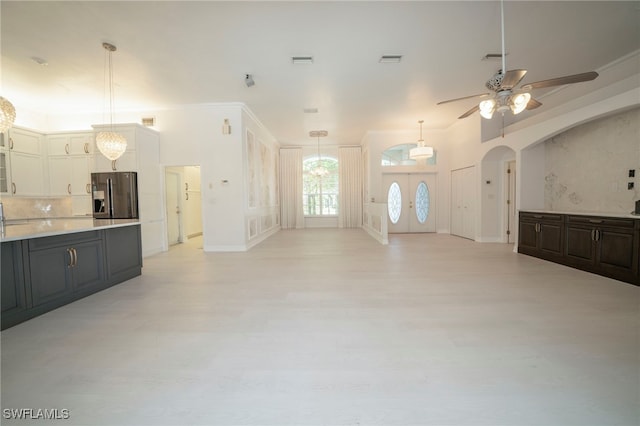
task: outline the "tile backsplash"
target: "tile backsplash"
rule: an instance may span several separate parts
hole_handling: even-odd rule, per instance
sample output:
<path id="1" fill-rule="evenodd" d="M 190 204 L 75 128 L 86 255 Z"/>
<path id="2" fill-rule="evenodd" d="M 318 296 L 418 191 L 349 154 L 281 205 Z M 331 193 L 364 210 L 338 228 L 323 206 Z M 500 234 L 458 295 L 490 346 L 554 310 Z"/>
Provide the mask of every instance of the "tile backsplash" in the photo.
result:
<path id="1" fill-rule="evenodd" d="M 47 218 L 64 217 L 71 217 L 73 213 L 72 208 L 72 201 L 70 197 L 52 198 L 39 198 L 3 197 L 1 201 L 4 209 L 4 215 L 6 220 Z"/>

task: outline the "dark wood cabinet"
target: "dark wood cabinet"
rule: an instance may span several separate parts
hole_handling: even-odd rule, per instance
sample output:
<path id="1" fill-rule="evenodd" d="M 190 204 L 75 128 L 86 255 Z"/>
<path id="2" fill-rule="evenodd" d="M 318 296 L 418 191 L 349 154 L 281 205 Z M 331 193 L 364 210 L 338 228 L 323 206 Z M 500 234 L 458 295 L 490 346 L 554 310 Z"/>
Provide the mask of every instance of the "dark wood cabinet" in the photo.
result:
<path id="1" fill-rule="evenodd" d="M 519 241 L 518 252 L 538 257 L 630 283 L 640 285 L 640 219 L 563 214 L 520 212 Z"/>
<path id="2" fill-rule="evenodd" d="M 103 233 L 99 231 L 93 231 L 66 235 L 33 239 L 29 241 L 29 265 L 32 299 L 34 308 L 46 304 L 50 309 L 64 304 L 77 297 L 74 293 L 82 293 L 101 286 L 106 282 Z"/>
<path id="3" fill-rule="evenodd" d="M 105 230 L 105 240 L 107 251 L 109 255 L 107 258 L 107 271 L 108 275 L 107 279 L 111 282 L 120 282 L 132 278 L 141 274 L 142 261 L 141 235 L 139 226 L 129 226 L 125 227 L 112 228 Z"/>
<path id="4" fill-rule="evenodd" d="M 2 329 L 12 326 L 22 321 L 26 317 L 25 313 L 27 309 L 27 296 L 25 288 L 25 283 L 22 258 L 22 241 L 13 241 L 11 242 L 3 242 L 0 247 L 0 251 L 1 263 L 0 267 L 1 295 L 1 301 Z"/>
<path id="5" fill-rule="evenodd" d="M 519 241 L 518 252 L 552 260 L 560 259 L 563 254 L 563 244 L 564 238 L 563 229 L 564 219 L 563 215 L 557 214 L 548 214 L 526 213 L 520 213 L 519 232 Z"/>
<path id="6" fill-rule="evenodd" d="M 637 283 L 638 271 L 638 252 L 640 244 L 637 237 L 636 220 L 632 219 L 599 217 L 595 216 L 574 216 L 568 215 L 566 225 L 566 250 L 567 264 L 624 281 Z"/>
<path id="7" fill-rule="evenodd" d="M 119 227 L 2 243 L 2 330 L 56 308 L 134 277 L 141 274 L 142 258 L 140 225 Z"/>

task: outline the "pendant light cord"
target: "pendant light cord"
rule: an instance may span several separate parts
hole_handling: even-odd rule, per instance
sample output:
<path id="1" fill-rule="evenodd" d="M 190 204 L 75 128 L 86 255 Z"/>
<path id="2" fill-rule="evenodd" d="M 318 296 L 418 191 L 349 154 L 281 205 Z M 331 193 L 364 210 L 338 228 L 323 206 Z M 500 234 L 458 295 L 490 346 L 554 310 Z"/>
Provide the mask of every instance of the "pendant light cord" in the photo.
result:
<path id="1" fill-rule="evenodd" d="M 505 42 L 504 9 L 504 0 L 501 0 L 501 26 L 502 48 L 502 72 L 503 76 L 507 71 L 506 66 L 506 57 Z"/>

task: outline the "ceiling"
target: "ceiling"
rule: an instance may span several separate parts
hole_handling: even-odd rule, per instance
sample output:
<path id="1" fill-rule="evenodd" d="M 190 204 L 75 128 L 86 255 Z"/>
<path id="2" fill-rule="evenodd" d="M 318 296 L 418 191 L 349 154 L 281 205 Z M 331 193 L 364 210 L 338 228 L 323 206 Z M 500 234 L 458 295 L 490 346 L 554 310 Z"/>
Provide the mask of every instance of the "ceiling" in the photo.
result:
<path id="1" fill-rule="evenodd" d="M 118 47 L 113 56 L 116 88 L 116 108 L 145 110 L 206 103 L 243 102 L 250 108 L 282 145 L 309 143 L 309 130 L 328 129 L 330 142 L 337 144 L 358 144 L 367 130 L 418 130 L 417 120 L 424 120 L 424 129 L 446 129 L 478 101 L 473 99 L 437 106 L 438 101 L 485 92 L 484 83 L 502 66 L 499 60 L 482 60 L 486 54 L 501 52 L 499 1 L 327 2 L 281 2 L 93 1 L 1 1 L 2 94 L 20 107 L 43 113 L 104 110 L 104 40 Z M 507 69 L 524 68 L 529 70 L 522 83 L 596 70 L 640 48 L 640 1 L 506 1 L 504 6 Z M 544 104 L 536 112 L 553 107 L 553 99 L 541 89 L 533 95 Z M 584 94 L 608 82 L 600 78 L 577 85 Z M 400 63 L 379 63 L 380 55 L 403 55 Z M 292 56 L 313 56 L 313 64 L 293 65 Z M 246 72 L 252 74 L 256 84 L 249 88 L 243 83 Z M 304 113 L 304 108 L 318 108 L 318 114 Z M 38 65 L 32 58 L 45 59 L 48 65 Z"/>

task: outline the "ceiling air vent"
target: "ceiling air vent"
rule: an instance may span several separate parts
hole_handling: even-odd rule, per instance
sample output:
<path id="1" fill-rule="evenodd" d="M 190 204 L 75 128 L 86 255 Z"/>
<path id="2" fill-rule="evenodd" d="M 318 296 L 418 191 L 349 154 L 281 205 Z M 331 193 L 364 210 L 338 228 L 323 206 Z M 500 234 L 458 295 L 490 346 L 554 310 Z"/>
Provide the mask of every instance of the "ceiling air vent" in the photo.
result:
<path id="1" fill-rule="evenodd" d="M 296 56 L 292 57 L 292 63 L 295 64 L 312 64 L 313 62 L 313 57 L 311 56 Z"/>
<path id="2" fill-rule="evenodd" d="M 403 55 L 384 55 L 380 57 L 379 62 L 382 63 L 397 63 L 401 62 L 402 56 Z"/>
<path id="3" fill-rule="evenodd" d="M 303 111 L 304 113 L 309 114 L 313 114 L 318 113 L 318 108 L 304 108 Z"/>

